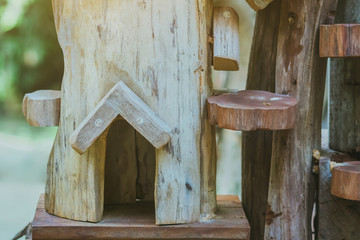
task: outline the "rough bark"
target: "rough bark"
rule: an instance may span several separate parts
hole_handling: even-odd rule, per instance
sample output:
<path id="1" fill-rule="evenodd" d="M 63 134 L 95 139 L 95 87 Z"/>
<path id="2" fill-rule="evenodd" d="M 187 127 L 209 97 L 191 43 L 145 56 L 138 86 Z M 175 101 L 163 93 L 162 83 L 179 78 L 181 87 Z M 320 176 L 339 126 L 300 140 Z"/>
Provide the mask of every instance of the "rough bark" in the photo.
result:
<path id="1" fill-rule="evenodd" d="M 271 161 L 270 180 L 268 198 L 268 207 L 266 216 L 265 239 L 311 239 L 312 234 L 311 227 L 311 221 L 312 211 L 315 199 L 315 183 L 312 173 L 312 151 L 315 147 L 319 150 L 321 142 L 321 114 L 324 91 L 326 71 L 326 59 L 319 58 L 319 40 L 318 33 L 320 24 L 329 23 L 336 8 L 336 1 L 323 0 L 319 1 L 315 0 L 304 1 L 298 0 L 282 0 L 281 5 L 277 55 L 276 62 L 276 92 L 293 96 L 298 100 L 296 128 L 289 131 L 276 131 L 273 135 L 273 148 Z"/>
<path id="2" fill-rule="evenodd" d="M 360 58 L 334 58 L 330 60 L 330 69 L 331 73 L 330 78 L 330 104 L 329 131 L 330 137 L 329 142 L 330 148 L 338 151 L 349 152 L 360 152 L 360 65 Z M 335 18 L 335 23 L 360 23 L 360 1 L 356 0 L 345 0 L 339 2 Z"/>
<path id="3" fill-rule="evenodd" d="M 80 155 L 71 149 L 68 139 L 75 129 L 114 85 L 121 80 L 138 96 L 165 122 L 173 129 L 173 138 L 167 146 L 156 151 L 155 198 L 156 224 L 165 224 L 193 222 L 200 220 L 200 213 L 213 214 L 216 206 L 215 177 L 215 147 L 214 128 L 208 123 L 206 115 L 206 98 L 213 93 L 210 70 L 209 38 L 211 25 L 212 3 L 204 0 L 178 1 L 161 0 L 160 2 L 126 0 L 122 1 L 108 0 L 94 1 L 76 0 L 72 1 L 60 0 L 53 0 L 54 10 L 59 41 L 64 53 L 65 63 L 65 72 L 62 87 L 62 99 L 60 125 L 48 166 L 48 175 L 46 195 L 46 210 L 56 215 L 83 221 L 100 221 L 102 217 L 104 197 L 104 180 L 106 135 L 102 134 L 85 154 Z M 120 148 L 119 144 L 107 137 L 107 145 Z M 133 143 L 134 139 L 134 132 L 129 138 Z M 127 176 L 136 173 L 127 172 Z M 127 144 L 131 148 L 135 145 Z"/>
<path id="4" fill-rule="evenodd" d="M 268 189 L 272 146 L 272 131 L 259 130 L 252 132 L 243 132 L 242 159 L 242 202 L 251 227 L 251 239 L 264 239 L 265 217 L 267 202 Z M 276 58 L 278 29 L 280 6 L 280 0 L 276 0 L 265 9 L 257 12 L 253 40 L 249 65 L 246 89 L 251 90 L 262 90 L 274 92 L 275 88 L 275 80 Z"/>

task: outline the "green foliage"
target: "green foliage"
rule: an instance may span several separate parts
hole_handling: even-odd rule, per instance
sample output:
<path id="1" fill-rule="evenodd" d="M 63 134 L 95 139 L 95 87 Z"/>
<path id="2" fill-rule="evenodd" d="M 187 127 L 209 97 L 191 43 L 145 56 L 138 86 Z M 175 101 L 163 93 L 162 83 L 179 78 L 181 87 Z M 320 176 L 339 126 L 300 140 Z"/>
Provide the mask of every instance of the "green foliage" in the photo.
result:
<path id="1" fill-rule="evenodd" d="M 61 50 L 58 44 L 55 28 L 51 3 L 49 0 L 0 0 L 0 106 L 13 106 L 21 102 L 22 98 L 25 93 L 41 89 L 60 89 L 61 80 L 63 73 L 63 62 Z M 12 110 L 8 108 L 4 110 Z"/>

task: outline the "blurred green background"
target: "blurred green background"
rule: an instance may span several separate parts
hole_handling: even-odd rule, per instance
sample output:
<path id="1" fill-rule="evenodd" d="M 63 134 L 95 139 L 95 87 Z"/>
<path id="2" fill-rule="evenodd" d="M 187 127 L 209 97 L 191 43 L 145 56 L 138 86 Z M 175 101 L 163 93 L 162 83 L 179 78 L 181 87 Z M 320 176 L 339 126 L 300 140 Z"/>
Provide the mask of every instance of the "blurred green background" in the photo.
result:
<path id="1" fill-rule="evenodd" d="M 57 41 L 53 18 L 51 0 L 0 0 L 0 239 L 10 239 L 28 223 L 32 220 L 39 194 L 44 192 L 44 186 L 47 160 L 57 128 L 34 128 L 29 126 L 22 115 L 21 104 L 24 94 L 30 92 L 41 89 L 60 89 L 63 67 L 62 53 Z"/>
<path id="2" fill-rule="evenodd" d="M 24 94 L 43 89 L 60 90 L 63 68 L 63 56 L 57 40 L 53 18 L 51 0 L 0 0 L 0 240 L 10 239 L 32 220 L 39 195 L 44 192 L 47 161 L 56 132 L 57 128 L 40 128 L 30 127 L 22 115 L 21 105 Z M 217 130 L 218 150 L 217 193 L 222 194 L 241 194 L 241 133 L 227 130 Z M 245 1 L 229 0 L 214 0 L 215 5 L 231 6 L 239 13 L 241 38 L 240 43 L 241 59 L 239 72 L 213 72 L 214 87 L 221 88 L 244 89 L 245 85 L 255 14 L 248 6 Z"/>

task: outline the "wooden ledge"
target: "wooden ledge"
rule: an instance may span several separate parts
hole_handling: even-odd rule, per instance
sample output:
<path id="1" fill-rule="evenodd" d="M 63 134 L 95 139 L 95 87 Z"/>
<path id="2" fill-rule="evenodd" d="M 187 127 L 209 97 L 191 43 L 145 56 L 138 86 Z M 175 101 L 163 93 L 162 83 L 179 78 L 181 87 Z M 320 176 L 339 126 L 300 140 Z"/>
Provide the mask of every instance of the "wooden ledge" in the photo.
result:
<path id="1" fill-rule="evenodd" d="M 46 213 L 44 206 L 44 199 L 43 194 L 40 199 L 32 225 L 32 240 L 55 239 L 93 239 L 91 240 L 102 239 L 114 240 L 123 239 L 249 239 L 250 233 L 250 227 L 240 202 L 237 196 L 218 196 L 218 210 L 215 218 L 207 221 L 190 224 L 175 225 L 155 226 L 155 211 L 153 202 L 138 202 L 135 204 L 131 204 L 105 207 L 103 222 L 95 223 L 91 223 L 75 221 L 57 217 Z"/>
<path id="2" fill-rule="evenodd" d="M 60 113 L 61 103 L 61 91 L 45 90 L 40 90 L 35 92 L 26 94 L 23 100 L 22 107 L 23 113 L 26 119 L 31 126 L 40 127 L 58 126 L 59 124 Z"/>
<path id="3" fill-rule="evenodd" d="M 256 11 L 261 10 L 268 6 L 273 0 L 246 0 L 250 7 Z"/>
<path id="4" fill-rule="evenodd" d="M 320 48 L 319 46 L 320 52 L 320 57 L 360 57 L 360 24 L 336 24 L 334 25 L 321 25 L 320 28 Z"/>
<path id="5" fill-rule="evenodd" d="M 360 161 L 354 161 L 352 162 L 346 162 L 339 166 L 334 167 L 332 171 L 331 190 L 331 194 L 338 197 L 350 200 L 360 201 Z"/>
<path id="6" fill-rule="evenodd" d="M 208 99 L 208 116 L 211 124 L 227 129 L 246 131 L 261 129 L 268 130 L 281 130 L 294 128 L 295 122 L 295 110 L 297 102 L 295 98 L 289 96 L 281 95 L 263 91 L 251 90 L 246 90 L 231 94 L 226 94 L 218 96 L 213 96 Z"/>

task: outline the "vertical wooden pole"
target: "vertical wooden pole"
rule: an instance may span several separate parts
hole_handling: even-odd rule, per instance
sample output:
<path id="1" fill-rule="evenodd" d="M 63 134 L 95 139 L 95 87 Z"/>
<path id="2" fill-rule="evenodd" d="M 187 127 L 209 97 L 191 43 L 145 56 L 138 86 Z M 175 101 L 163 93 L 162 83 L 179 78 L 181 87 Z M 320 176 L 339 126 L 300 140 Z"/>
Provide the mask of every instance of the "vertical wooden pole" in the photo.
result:
<path id="1" fill-rule="evenodd" d="M 259 130 L 251 132 L 243 132 L 242 163 L 242 202 L 251 227 L 251 239 L 264 239 L 265 217 L 267 206 L 267 202 L 272 146 L 272 131 Z M 280 7 L 281 0 L 276 0 L 265 9 L 257 12 L 252 46 L 249 65 L 246 90 L 262 90 L 275 92 L 275 81 L 276 61 L 278 30 Z"/>
<path id="2" fill-rule="evenodd" d="M 306 1 L 298 0 L 282 0 L 281 5 L 276 66 L 276 92 L 293 96 L 298 99 L 297 114 L 297 125 L 292 131 L 276 131 L 273 135 L 273 149 L 271 163 L 269 192 L 265 231 L 265 239 L 311 239 L 311 219 L 315 192 L 312 171 L 312 149 L 320 148 L 321 136 L 321 113 L 324 90 L 326 70 L 326 59 L 320 59 L 318 51 L 319 41 L 318 35 L 319 25 L 325 23 L 331 23 L 336 5 L 337 0 L 325 1 L 310 0 Z"/>
<path id="3" fill-rule="evenodd" d="M 332 58 L 330 61 L 330 69 L 331 73 L 330 78 L 330 105 L 329 132 L 330 136 L 329 143 L 331 149 L 344 152 L 360 152 L 360 69 L 360 58 Z M 339 3 L 335 18 L 335 23 L 360 23 L 360 1 L 356 0 L 339 1 Z"/>

